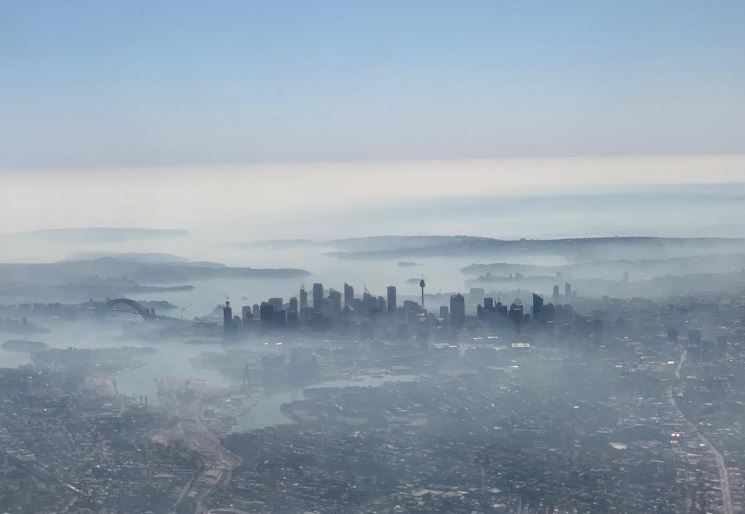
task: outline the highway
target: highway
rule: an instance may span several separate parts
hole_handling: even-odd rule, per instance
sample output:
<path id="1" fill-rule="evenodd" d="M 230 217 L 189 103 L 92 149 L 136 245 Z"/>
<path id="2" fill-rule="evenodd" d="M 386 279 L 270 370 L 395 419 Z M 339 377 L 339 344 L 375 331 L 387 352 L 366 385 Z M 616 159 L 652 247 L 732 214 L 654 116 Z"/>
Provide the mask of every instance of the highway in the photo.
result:
<path id="1" fill-rule="evenodd" d="M 172 511 L 176 512 L 187 497 L 193 498 L 195 505 L 194 514 L 202 514 L 208 510 L 202 503 L 215 486 L 227 485 L 232 476 L 232 470 L 241 465 L 242 459 L 222 446 L 219 437 L 205 426 L 202 420 L 202 402 L 198 395 L 191 398 L 178 394 L 180 384 L 159 380 L 158 394 L 161 404 L 168 413 L 178 420 L 176 427 L 159 435 L 165 440 L 179 440 L 200 454 L 204 463 L 204 468 L 190 480 L 173 506 Z"/>
<path id="2" fill-rule="evenodd" d="M 696 436 L 702 445 L 706 447 L 713 456 L 717 465 L 719 471 L 722 502 L 722 506 L 724 514 L 734 514 L 731 498 L 729 478 L 728 470 L 721 452 L 713 445 L 683 413 L 679 407 L 673 393 L 674 387 L 678 386 L 680 379 L 680 373 L 687 357 L 687 352 L 684 348 L 679 362 L 676 368 L 675 375 L 676 383 L 668 386 L 667 391 L 668 398 L 673 407 L 684 421 L 688 432 Z"/>

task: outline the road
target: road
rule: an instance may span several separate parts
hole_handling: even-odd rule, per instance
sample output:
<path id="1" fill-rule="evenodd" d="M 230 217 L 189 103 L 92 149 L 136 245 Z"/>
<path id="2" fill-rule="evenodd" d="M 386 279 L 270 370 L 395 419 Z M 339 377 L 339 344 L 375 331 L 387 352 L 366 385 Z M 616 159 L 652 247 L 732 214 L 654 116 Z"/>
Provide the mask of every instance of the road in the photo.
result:
<path id="1" fill-rule="evenodd" d="M 219 437 L 202 422 L 202 402 L 198 394 L 193 396 L 178 394 L 185 389 L 182 384 L 159 381 L 158 394 L 161 405 L 169 414 L 178 420 L 176 427 L 159 435 L 165 440 L 178 440 L 199 453 L 204 463 L 204 468 L 189 481 L 172 508 L 175 513 L 187 497 L 192 498 L 195 504 L 194 514 L 201 514 L 207 510 L 202 503 L 214 487 L 228 484 L 232 476 L 232 471 L 242 463 L 242 459 L 222 446 Z"/>
<path id="2" fill-rule="evenodd" d="M 723 512 L 726 514 L 735 514 L 732 505 L 728 470 L 721 452 L 713 445 L 683 413 L 679 407 L 673 393 L 674 386 L 678 386 L 680 379 L 680 373 L 687 357 L 687 351 L 684 349 L 675 371 L 675 375 L 676 383 L 668 386 L 667 391 L 668 398 L 673 407 L 684 421 L 687 428 L 688 432 L 695 435 L 703 446 L 707 448 L 714 458 L 718 468 L 720 479 Z"/>

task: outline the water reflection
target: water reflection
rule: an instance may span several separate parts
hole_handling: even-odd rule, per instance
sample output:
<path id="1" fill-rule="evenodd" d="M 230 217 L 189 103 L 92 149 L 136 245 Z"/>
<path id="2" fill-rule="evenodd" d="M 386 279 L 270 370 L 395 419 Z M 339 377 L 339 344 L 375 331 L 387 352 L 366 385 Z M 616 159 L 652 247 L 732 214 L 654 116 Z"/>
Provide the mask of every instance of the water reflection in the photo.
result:
<path id="1" fill-rule="evenodd" d="M 25 352 L 12 351 L 4 349 L 0 347 L 0 367 L 6 367 L 13 368 L 32 363 L 31 362 L 30 354 Z"/>
<path id="2" fill-rule="evenodd" d="M 283 404 L 305 399 L 304 391 L 311 389 L 324 388 L 363 387 L 377 387 L 388 382 L 404 382 L 417 380 L 417 375 L 362 375 L 352 379 L 344 379 L 325 381 L 302 388 L 272 392 L 267 392 L 257 399 L 256 405 L 246 414 L 238 418 L 234 431 L 239 432 L 254 430 L 266 427 L 292 423 L 291 419 L 282 412 L 281 408 Z"/>
<path id="3" fill-rule="evenodd" d="M 203 380 L 212 383 L 230 386 L 237 384 L 215 370 L 193 367 L 189 360 L 202 352 L 215 350 L 215 344 L 185 344 L 173 341 L 150 345 L 157 349 L 157 353 L 147 356 L 147 360 L 143 366 L 118 374 L 115 379 L 118 393 L 137 399 L 141 395 L 147 395 L 149 403 L 158 404 L 156 379 L 166 377 Z"/>

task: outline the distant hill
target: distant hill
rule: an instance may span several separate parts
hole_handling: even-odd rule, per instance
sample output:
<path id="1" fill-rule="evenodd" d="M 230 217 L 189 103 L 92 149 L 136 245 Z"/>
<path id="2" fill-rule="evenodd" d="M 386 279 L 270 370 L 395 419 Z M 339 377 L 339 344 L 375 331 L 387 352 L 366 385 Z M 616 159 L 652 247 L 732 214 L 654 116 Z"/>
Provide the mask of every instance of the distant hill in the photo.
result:
<path id="1" fill-rule="evenodd" d="M 345 251 L 358 253 L 365 252 L 409 251 L 463 244 L 481 244 L 499 240 L 483 237 L 458 235 L 454 236 L 403 236 L 385 235 L 379 236 L 339 239 L 327 241 L 326 244 Z"/>
<path id="2" fill-rule="evenodd" d="M 318 246 L 323 244 L 309 239 L 275 239 L 273 240 L 265 240 L 242 242 L 237 242 L 227 243 L 223 245 L 224 247 L 240 249 L 288 249 L 312 246 Z"/>
<path id="3" fill-rule="evenodd" d="M 328 255 L 346 259 L 395 259 L 417 257 L 448 257 L 517 255 L 551 255 L 564 256 L 574 260 L 599 259 L 603 260 L 645 257 L 650 258 L 707 253 L 734 252 L 745 250 L 745 238 L 674 238 L 652 237 L 614 237 L 505 240 L 481 237 L 459 236 L 381 236 L 377 237 L 338 240 L 328 242 L 343 251 L 330 252 Z"/>
<path id="4" fill-rule="evenodd" d="M 0 239 L 16 241 L 37 241 L 65 243 L 92 244 L 157 239 L 189 236 L 188 230 L 177 229 L 116 228 L 108 227 L 86 227 L 82 228 L 48 229 L 35 231 L 13 233 L 0 235 Z"/>
<path id="5" fill-rule="evenodd" d="M 307 276 L 311 274 L 303 269 L 285 268 L 265 268 L 231 267 L 219 263 L 183 261 L 162 262 L 154 261 L 134 254 L 130 256 L 115 256 L 47 263 L 10 263 L 0 264 L 0 282 L 21 282 L 37 284 L 56 285 L 80 283 L 88 280 L 92 277 L 118 279 L 122 277 L 141 283 L 151 284 L 180 284 L 195 280 L 222 278 L 244 279 L 251 278 L 291 278 Z"/>
<path id="6" fill-rule="evenodd" d="M 152 263 L 186 263 L 190 261 L 177 255 L 166 253 L 141 253 L 127 252 L 123 253 L 115 252 L 76 252 L 65 261 L 72 261 L 89 260 L 107 257 L 117 258 L 133 262 Z"/>
<path id="7" fill-rule="evenodd" d="M 745 269 L 745 253 L 718 254 L 652 259 L 628 259 L 604 261 L 588 261 L 558 266 L 543 266 L 506 263 L 474 264 L 464 267 L 461 271 L 466 275 L 498 278 L 511 274 L 520 273 L 525 276 L 532 275 L 552 276 L 558 272 L 574 278 L 594 278 L 603 277 L 620 279 L 625 272 L 630 273 L 633 279 L 650 278 L 668 274 L 677 275 L 696 273 L 716 273 L 736 271 Z"/>

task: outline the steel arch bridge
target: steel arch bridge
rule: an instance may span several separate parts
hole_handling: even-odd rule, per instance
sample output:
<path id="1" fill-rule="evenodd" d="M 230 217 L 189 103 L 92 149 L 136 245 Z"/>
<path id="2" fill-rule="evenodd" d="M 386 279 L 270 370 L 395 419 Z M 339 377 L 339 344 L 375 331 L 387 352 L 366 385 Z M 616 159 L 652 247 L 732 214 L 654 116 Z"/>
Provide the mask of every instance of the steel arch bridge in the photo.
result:
<path id="1" fill-rule="evenodd" d="M 126 305 L 130 307 L 145 320 L 150 320 L 155 317 L 154 312 L 133 300 L 125 298 L 116 298 L 118 299 L 107 300 L 103 305 L 105 311 L 113 311 L 117 305 Z"/>

